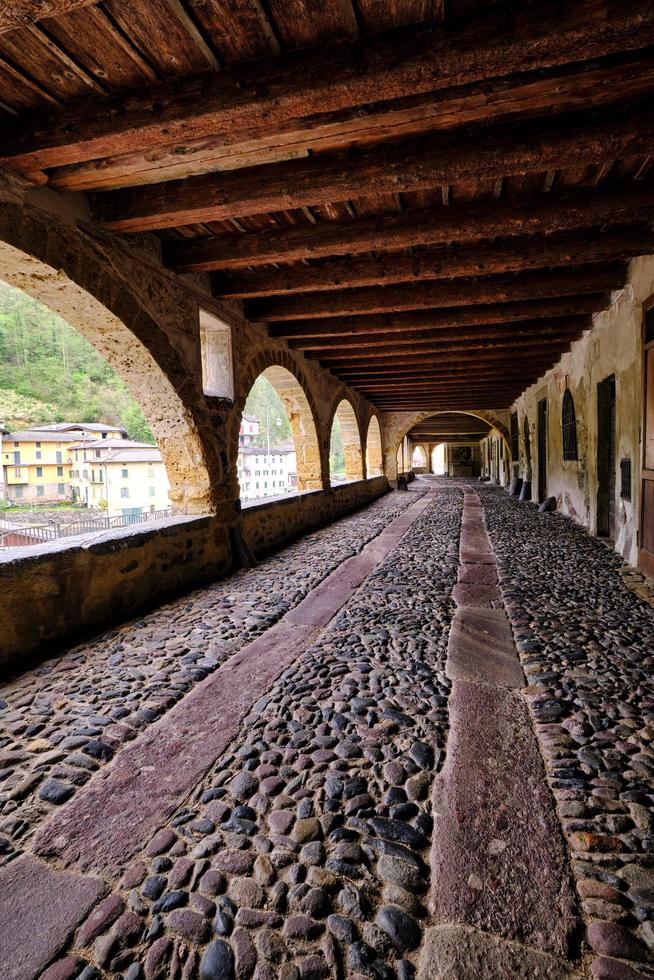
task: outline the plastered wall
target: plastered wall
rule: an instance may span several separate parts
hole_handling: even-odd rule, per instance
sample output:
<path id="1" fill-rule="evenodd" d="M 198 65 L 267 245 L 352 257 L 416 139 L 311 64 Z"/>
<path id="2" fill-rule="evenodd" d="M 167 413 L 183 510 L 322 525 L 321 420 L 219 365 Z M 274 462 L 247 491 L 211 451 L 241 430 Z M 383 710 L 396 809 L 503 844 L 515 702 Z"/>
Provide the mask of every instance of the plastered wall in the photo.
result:
<path id="1" fill-rule="evenodd" d="M 519 414 L 520 448 L 520 473 L 524 477 L 527 470 L 524 433 L 524 417 L 528 419 L 534 494 L 538 483 L 538 462 L 536 425 L 538 400 L 546 396 L 548 403 L 547 493 L 556 497 L 559 510 L 586 527 L 593 533 L 597 533 L 598 438 L 597 384 L 615 374 L 616 394 L 615 513 L 616 517 L 615 548 L 629 563 L 637 562 L 637 533 L 640 498 L 639 476 L 641 452 L 639 437 L 642 407 L 642 305 L 654 292 L 654 256 L 635 258 L 629 265 L 628 282 L 624 289 L 613 295 L 610 308 L 594 316 L 593 326 L 562 358 L 555 368 L 523 393 L 514 406 Z M 577 422 L 578 461 L 564 461 L 561 419 L 562 400 L 566 385 L 574 397 Z M 630 459 L 632 464 L 631 501 L 620 498 L 620 459 Z"/>

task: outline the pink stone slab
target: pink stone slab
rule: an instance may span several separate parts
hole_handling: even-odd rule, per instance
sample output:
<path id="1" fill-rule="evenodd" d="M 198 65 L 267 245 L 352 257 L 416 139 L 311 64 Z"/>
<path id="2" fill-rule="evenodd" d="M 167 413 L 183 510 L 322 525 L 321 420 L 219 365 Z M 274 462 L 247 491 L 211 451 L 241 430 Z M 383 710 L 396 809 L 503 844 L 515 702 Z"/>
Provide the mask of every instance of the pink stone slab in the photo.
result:
<path id="1" fill-rule="evenodd" d="M 446 669 L 447 676 L 454 681 L 460 680 L 506 687 L 524 687 L 524 677 L 515 648 L 509 622 L 503 609 L 461 607 L 456 612 L 450 631 Z"/>
<path id="2" fill-rule="evenodd" d="M 431 863 L 431 910 L 435 923 L 460 924 L 565 957 L 577 923 L 566 849 L 526 706 L 515 691 L 456 681 L 450 699 L 450 725 L 445 766 L 435 781 L 433 796 L 434 824 Z"/>
<path id="3" fill-rule="evenodd" d="M 459 582 L 454 586 L 453 593 L 453 597 L 458 606 L 463 606 L 497 608 L 502 605 L 503 600 L 499 589 L 497 585 L 489 584 L 479 584 L 463 583 Z M 493 568 L 491 565 L 485 567 Z"/>
<path id="4" fill-rule="evenodd" d="M 42 972 L 53 957 L 64 947 L 73 931 L 107 890 L 106 884 L 97 878 L 83 877 L 50 867 L 44 862 L 28 854 L 24 854 L 0 870 L 0 974 L 3 980 L 32 980 Z"/>

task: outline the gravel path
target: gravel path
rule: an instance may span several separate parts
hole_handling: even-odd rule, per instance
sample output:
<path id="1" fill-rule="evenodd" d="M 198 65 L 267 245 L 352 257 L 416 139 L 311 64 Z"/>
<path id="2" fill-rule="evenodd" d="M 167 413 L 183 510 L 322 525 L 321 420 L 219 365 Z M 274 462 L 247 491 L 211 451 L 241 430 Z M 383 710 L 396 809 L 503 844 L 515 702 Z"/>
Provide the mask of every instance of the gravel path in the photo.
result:
<path id="1" fill-rule="evenodd" d="M 253 568 L 165 605 L 155 611 L 42 664 L 0 688 L 0 863 L 13 858 L 53 807 L 64 802 L 128 741 L 150 724 L 232 654 L 273 625 L 345 559 L 357 552 L 423 493 L 427 487 L 413 484 L 411 493 L 391 493 L 357 513 L 305 537 Z"/>
<path id="2" fill-rule="evenodd" d="M 569 848 L 578 891 L 588 927 L 588 940 L 596 955 L 592 976 L 608 980 L 653 975 L 654 931 L 654 611 L 624 586 L 621 559 L 569 520 L 559 515 L 539 515 L 533 507 L 522 505 L 500 491 L 480 487 L 486 522 L 497 558 L 503 594 L 529 686 L 526 693 Z M 632 961 L 633 973 L 616 959 Z"/>
<path id="3" fill-rule="evenodd" d="M 56 976 L 95 977 L 93 962 L 108 976 L 135 980 L 176 977 L 306 980 L 327 976 L 409 978 L 422 936 L 432 822 L 430 811 L 431 785 L 445 746 L 449 684 L 443 672 L 453 608 L 451 592 L 457 576 L 462 493 L 457 487 L 444 488 L 395 549 L 342 610 L 320 640 L 280 677 L 244 720 L 244 735 L 233 743 L 170 824 L 161 828 L 124 876 L 119 889 L 103 900 L 77 932 L 74 947 L 58 965 Z"/>

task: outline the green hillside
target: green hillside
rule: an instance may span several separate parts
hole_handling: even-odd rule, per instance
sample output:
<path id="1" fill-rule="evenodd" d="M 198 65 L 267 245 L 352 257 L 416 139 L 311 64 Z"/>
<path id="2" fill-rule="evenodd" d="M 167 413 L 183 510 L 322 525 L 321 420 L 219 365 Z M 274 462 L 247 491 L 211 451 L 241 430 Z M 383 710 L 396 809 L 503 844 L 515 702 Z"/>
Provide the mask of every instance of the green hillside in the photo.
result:
<path id="1" fill-rule="evenodd" d="M 6 428 L 15 429 L 33 424 L 61 421 L 98 422 L 123 425 L 131 439 L 154 442 L 149 426 L 139 406 L 129 393 L 121 379 L 87 341 L 61 318 L 20 291 L 0 282 L 0 421 Z"/>

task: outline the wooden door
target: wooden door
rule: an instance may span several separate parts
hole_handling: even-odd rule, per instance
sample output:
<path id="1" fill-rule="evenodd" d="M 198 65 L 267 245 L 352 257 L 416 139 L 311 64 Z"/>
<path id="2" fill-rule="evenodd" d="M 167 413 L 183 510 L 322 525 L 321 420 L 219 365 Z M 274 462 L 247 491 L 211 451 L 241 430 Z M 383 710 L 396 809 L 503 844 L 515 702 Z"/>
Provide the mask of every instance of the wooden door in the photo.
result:
<path id="1" fill-rule="evenodd" d="M 543 399 L 538 402 L 537 411 L 537 443 L 538 465 L 538 502 L 541 503 L 546 499 L 547 493 L 547 400 Z"/>
<path id="2" fill-rule="evenodd" d="M 616 395 L 615 376 L 611 375 L 597 385 L 597 421 L 598 425 L 597 460 L 598 487 L 597 494 L 597 536 L 613 538 L 615 533 L 616 459 L 616 426 L 615 415 Z"/>
<path id="3" fill-rule="evenodd" d="M 641 495 L 638 566 L 646 574 L 654 577 L 654 299 L 653 297 L 645 311 L 643 335 L 643 403 Z"/>

